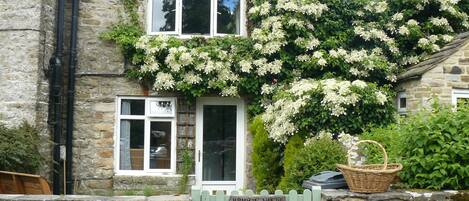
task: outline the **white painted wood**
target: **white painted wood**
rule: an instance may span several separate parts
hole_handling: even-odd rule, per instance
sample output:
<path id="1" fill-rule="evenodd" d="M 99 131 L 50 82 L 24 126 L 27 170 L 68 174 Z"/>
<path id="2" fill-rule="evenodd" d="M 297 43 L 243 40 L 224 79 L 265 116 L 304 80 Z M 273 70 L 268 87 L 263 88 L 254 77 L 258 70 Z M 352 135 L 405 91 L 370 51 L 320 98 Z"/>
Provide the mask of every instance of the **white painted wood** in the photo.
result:
<path id="1" fill-rule="evenodd" d="M 457 105 L 457 99 L 461 99 L 461 98 L 465 99 L 469 99 L 469 89 L 453 89 L 452 94 L 452 104 L 456 109 Z"/>
<path id="2" fill-rule="evenodd" d="M 246 5 L 246 0 L 240 0 L 240 34 L 221 34 L 217 33 L 217 0 L 211 0 L 210 5 L 211 3 L 210 20 L 211 24 L 210 29 L 210 35 L 198 35 L 182 34 L 182 6 L 183 0 L 176 0 L 175 31 L 159 32 L 152 32 L 152 16 L 153 10 L 152 8 L 154 0 L 148 0 L 146 6 L 147 4 L 146 13 L 146 27 L 147 35 L 159 35 L 163 34 L 176 36 L 180 38 L 202 37 L 225 36 L 229 35 L 240 36 L 247 36 L 247 28 Z"/>

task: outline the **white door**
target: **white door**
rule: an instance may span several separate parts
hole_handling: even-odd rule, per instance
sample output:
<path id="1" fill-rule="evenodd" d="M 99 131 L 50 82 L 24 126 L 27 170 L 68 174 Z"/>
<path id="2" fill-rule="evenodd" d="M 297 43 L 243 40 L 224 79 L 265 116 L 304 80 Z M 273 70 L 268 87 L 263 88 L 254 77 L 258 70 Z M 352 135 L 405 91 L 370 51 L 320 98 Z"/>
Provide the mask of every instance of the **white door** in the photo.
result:
<path id="1" fill-rule="evenodd" d="M 203 190 L 207 190 L 211 192 L 215 190 L 224 190 L 228 193 L 234 190 L 238 190 L 244 187 L 244 161 L 245 155 L 244 138 L 246 126 L 245 125 L 245 116 L 244 103 L 241 99 L 231 98 L 198 98 L 196 105 L 196 185 Z"/>

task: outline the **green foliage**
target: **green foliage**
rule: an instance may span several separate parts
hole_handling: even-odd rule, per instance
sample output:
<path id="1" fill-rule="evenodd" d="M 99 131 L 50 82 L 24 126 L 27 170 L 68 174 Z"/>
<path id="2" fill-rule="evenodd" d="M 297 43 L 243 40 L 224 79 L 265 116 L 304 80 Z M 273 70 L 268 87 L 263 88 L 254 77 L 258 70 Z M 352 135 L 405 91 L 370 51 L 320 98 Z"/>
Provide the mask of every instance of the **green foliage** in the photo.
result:
<path id="1" fill-rule="evenodd" d="M 133 190 L 126 190 L 125 192 L 124 190 L 124 195 L 127 196 L 133 196 L 137 195 L 137 192 Z"/>
<path id="2" fill-rule="evenodd" d="M 469 189 L 469 107 L 460 107 L 457 112 L 453 112 L 451 108 L 436 108 L 432 111 L 425 111 L 407 119 L 401 129 L 403 140 L 401 153 L 404 168 L 400 178 L 410 187 L 417 188 L 440 189 Z"/>
<path id="3" fill-rule="evenodd" d="M 283 163 L 284 175 L 282 176 L 278 186 L 278 188 L 283 190 L 286 192 L 291 189 L 294 189 L 300 185 L 301 184 L 291 180 L 290 177 L 292 169 L 291 167 L 295 166 L 295 163 L 297 163 L 297 157 L 304 145 L 304 140 L 298 135 L 294 135 L 296 136 L 291 137 L 287 144 L 286 144 L 284 152 L 284 158 Z"/>
<path id="4" fill-rule="evenodd" d="M 181 194 L 185 193 L 187 190 L 187 185 L 189 180 L 189 176 L 188 175 L 190 174 L 193 167 L 193 163 L 192 152 L 188 149 L 184 149 L 182 152 L 182 166 L 181 168 L 182 172 L 182 176 L 178 184 L 178 193 Z"/>
<path id="5" fill-rule="evenodd" d="M 304 146 L 300 144 L 301 140 L 297 137 L 293 137 L 287 144 L 287 151 L 290 147 L 293 151 L 289 153 L 285 152 L 285 161 L 284 168 L 285 174 L 280 183 L 279 188 L 285 191 L 288 191 L 292 189 L 299 190 L 304 189 L 301 186 L 302 182 L 311 176 L 322 171 L 331 170 L 335 170 L 337 162 L 344 164 L 346 161 L 346 152 L 342 145 L 336 141 L 326 137 L 319 139 L 314 138 L 309 140 Z"/>
<path id="6" fill-rule="evenodd" d="M 40 143 L 39 134 L 37 130 L 32 126 L 25 122 L 19 126 L 15 128 L 8 128 L 4 125 L 0 125 L 0 170 L 28 173 L 35 174 L 43 163 L 43 159 L 39 152 L 39 147 Z"/>
<path id="7" fill-rule="evenodd" d="M 136 50 L 135 45 L 139 38 L 145 34 L 141 26 L 139 21 L 138 8 L 138 0 L 121 0 L 123 5 L 126 16 L 122 16 L 119 22 L 111 26 L 109 30 L 100 34 L 100 37 L 102 40 L 111 41 L 118 45 L 121 50 L 123 54 L 126 58 L 130 59 L 139 54 L 139 51 Z"/>
<path id="8" fill-rule="evenodd" d="M 154 190 L 149 186 L 145 186 L 143 190 L 143 195 L 148 197 L 149 196 L 155 195 L 154 194 Z"/>
<path id="9" fill-rule="evenodd" d="M 392 124 L 386 127 L 381 127 L 373 128 L 370 130 L 365 132 L 360 136 L 360 140 L 372 140 L 377 142 L 381 144 L 386 150 L 388 157 L 388 163 L 400 163 L 401 161 L 400 152 L 402 148 L 402 138 L 400 133 L 396 124 Z M 382 164 L 384 161 L 383 154 L 381 149 L 375 145 L 371 144 L 365 144 L 366 149 L 361 149 L 362 154 L 366 156 L 367 163 L 374 164 Z"/>
<path id="10" fill-rule="evenodd" d="M 380 88 L 376 86 L 370 86 L 364 89 L 356 88 L 352 88 L 356 93 L 360 95 L 360 101 L 353 105 L 349 105 L 346 110 L 346 115 L 335 116 L 331 115 L 331 111 L 320 102 L 324 99 L 324 94 L 313 92 L 307 106 L 306 105 L 300 114 L 296 115 L 296 120 L 300 133 L 310 134 L 311 133 L 318 133 L 322 130 L 326 130 L 333 133 L 337 133 L 344 132 L 348 134 L 358 134 L 368 127 L 380 126 L 384 126 L 394 122 L 394 112 L 395 110 L 392 101 L 388 101 L 381 105 L 376 100 L 375 91 L 380 90 L 386 91 L 388 95 L 393 93 L 390 90 L 385 88 Z"/>
<path id="11" fill-rule="evenodd" d="M 134 45 L 138 40 L 144 33 L 140 27 L 130 23 L 123 23 L 119 24 L 116 24 L 111 27 L 109 31 L 103 32 L 100 36 L 101 39 L 111 41 L 117 44 L 126 58 L 131 58 L 135 56 L 138 52 Z"/>
<path id="12" fill-rule="evenodd" d="M 268 134 L 264 127 L 262 119 L 258 115 L 252 122 L 250 128 L 250 132 L 254 136 L 252 145 L 253 151 L 252 155 L 253 171 L 253 175 L 255 179 L 256 183 L 256 189 L 259 190 L 265 189 L 270 192 L 274 192 L 279 183 L 280 178 L 283 174 L 283 169 L 281 160 L 282 146 L 279 144 L 275 143 L 268 138 Z"/>

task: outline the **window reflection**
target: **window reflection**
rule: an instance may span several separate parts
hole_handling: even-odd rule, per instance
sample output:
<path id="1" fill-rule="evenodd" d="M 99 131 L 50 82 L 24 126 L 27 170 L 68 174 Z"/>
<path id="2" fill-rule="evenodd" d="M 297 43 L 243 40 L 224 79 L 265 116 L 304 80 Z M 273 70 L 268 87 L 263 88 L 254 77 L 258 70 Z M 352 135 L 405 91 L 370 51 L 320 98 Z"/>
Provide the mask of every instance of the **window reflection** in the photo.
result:
<path id="1" fill-rule="evenodd" d="M 152 9 L 153 9 L 152 14 L 152 31 L 154 32 L 175 31 L 175 24 L 176 4 L 176 0 L 153 0 Z"/>
<path id="2" fill-rule="evenodd" d="M 237 125 L 236 116 L 236 106 L 226 105 L 205 105 L 203 108 L 203 164 L 202 177 L 203 181 L 236 181 L 236 123 Z"/>
<path id="3" fill-rule="evenodd" d="M 240 0 L 218 0 L 217 7 L 217 33 L 232 34 L 239 34 L 240 32 Z"/>
<path id="4" fill-rule="evenodd" d="M 149 155 L 150 169 L 170 169 L 171 151 L 171 122 L 151 122 L 150 135 L 150 151 Z"/>
<path id="5" fill-rule="evenodd" d="M 206 35 L 210 34 L 210 0 L 183 0 L 182 13 L 182 34 Z"/>

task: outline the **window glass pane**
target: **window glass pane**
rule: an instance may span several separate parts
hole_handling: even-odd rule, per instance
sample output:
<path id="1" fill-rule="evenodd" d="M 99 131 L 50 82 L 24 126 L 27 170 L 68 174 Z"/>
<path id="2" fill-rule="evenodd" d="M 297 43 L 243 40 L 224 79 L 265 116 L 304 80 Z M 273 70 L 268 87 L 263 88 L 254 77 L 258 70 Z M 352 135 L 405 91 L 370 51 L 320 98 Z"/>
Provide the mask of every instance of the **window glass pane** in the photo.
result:
<path id="1" fill-rule="evenodd" d="M 399 103 L 400 101 L 400 106 L 399 104 L 400 108 L 406 108 L 406 98 L 400 98 Z"/>
<path id="2" fill-rule="evenodd" d="M 236 106 L 226 105 L 206 105 L 203 109 L 203 171 L 202 175 L 203 181 L 236 181 Z"/>
<path id="3" fill-rule="evenodd" d="M 171 159 L 171 122 L 151 122 L 150 131 L 150 151 L 149 155 L 150 155 L 149 159 L 150 169 L 170 169 Z"/>
<path id="4" fill-rule="evenodd" d="M 210 0 L 183 0 L 182 15 L 182 34 L 196 34 L 205 35 L 210 34 L 210 11 L 211 9 Z"/>
<path id="5" fill-rule="evenodd" d="M 176 0 L 153 0 L 152 9 L 152 32 L 154 32 L 175 31 L 175 27 L 176 5 Z"/>
<path id="6" fill-rule="evenodd" d="M 120 170 L 143 170 L 144 144 L 144 120 L 121 120 L 120 125 L 120 166 L 119 164 Z"/>
<path id="7" fill-rule="evenodd" d="M 121 103 L 121 115 L 145 115 L 145 100 L 136 100 L 128 99 L 126 100 L 122 100 Z"/>
<path id="8" fill-rule="evenodd" d="M 239 34 L 240 32 L 240 0 L 218 0 L 217 7 L 217 33 L 234 34 Z"/>

